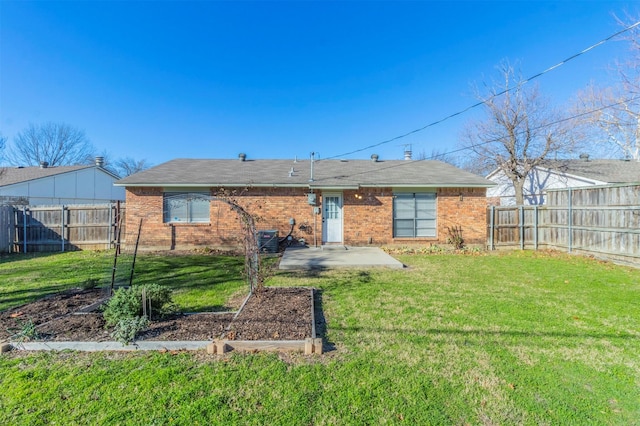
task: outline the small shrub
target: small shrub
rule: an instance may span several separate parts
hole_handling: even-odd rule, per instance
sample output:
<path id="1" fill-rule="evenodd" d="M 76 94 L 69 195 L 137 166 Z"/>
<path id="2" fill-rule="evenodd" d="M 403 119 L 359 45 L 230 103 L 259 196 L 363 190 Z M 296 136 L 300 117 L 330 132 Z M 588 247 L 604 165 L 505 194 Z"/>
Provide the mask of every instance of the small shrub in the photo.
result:
<path id="1" fill-rule="evenodd" d="M 107 326 L 115 326 L 121 321 L 143 316 L 144 311 L 143 306 L 143 289 L 145 297 L 144 300 L 145 305 L 148 309 L 146 313 L 150 319 L 168 314 L 175 311 L 176 307 L 172 299 L 172 289 L 155 284 L 148 284 L 150 285 L 135 286 L 125 289 L 118 289 L 113 296 L 107 303 L 103 313 L 104 318 Z"/>
<path id="2" fill-rule="evenodd" d="M 114 339 L 123 344 L 124 346 L 131 342 L 135 341 L 135 338 L 138 333 L 148 327 L 149 321 L 146 317 L 140 316 L 141 317 L 136 317 L 121 319 L 116 325 L 111 335 Z"/>
<path id="3" fill-rule="evenodd" d="M 447 242 L 453 245 L 456 250 L 460 250 L 464 248 L 464 241 L 462 235 L 462 228 L 459 226 L 454 226 L 452 227 L 447 227 L 447 231 L 449 235 Z"/>
<path id="4" fill-rule="evenodd" d="M 172 289 L 156 284 L 149 284 L 147 285 L 133 287 L 136 293 L 142 301 L 143 288 L 144 290 L 146 306 L 152 308 L 147 313 L 151 318 L 159 316 L 163 316 L 176 311 L 176 307 L 172 299 Z M 143 314 L 141 310 L 139 314 Z"/>
<path id="5" fill-rule="evenodd" d="M 34 323 L 32 319 L 29 319 L 21 324 L 20 331 L 17 333 L 18 337 L 17 341 L 29 341 L 36 340 L 40 338 L 40 336 Z"/>
<path id="6" fill-rule="evenodd" d="M 142 315 L 142 310 L 141 297 L 131 288 L 122 288 L 115 291 L 115 293 L 107 303 L 103 313 L 104 318 L 107 326 L 115 326 L 121 321 L 131 319 Z"/>

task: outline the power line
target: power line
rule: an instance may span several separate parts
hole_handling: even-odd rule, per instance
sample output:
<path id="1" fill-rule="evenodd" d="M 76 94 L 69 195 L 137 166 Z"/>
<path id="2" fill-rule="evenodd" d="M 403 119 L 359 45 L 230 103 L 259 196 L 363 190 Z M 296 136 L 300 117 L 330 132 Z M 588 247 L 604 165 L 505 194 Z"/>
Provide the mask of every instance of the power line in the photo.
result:
<path id="1" fill-rule="evenodd" d="M 578 118 L 582 117 L 629 102 L 640 100 L 640 95 L 626 99 L 591 110 L 587 111 L 567 117 L 559 119 L 558 120 L 515 133 L 519 136 L 527 132 L 536 131 Z M 340 176 L 343 177 L 351 177 L 372 172 L 379 173 L 380 171 L 405 166 L 417 162 L 435 159 L 433 156 L 428 158 L 409 161 L 401 161 L 395 164 L 373 170 L 366 171 Z M 502 138 L 495 138 L 490 140 L 474 144 L 469 147 L 464 147 L 440 154 L 441 155 L 449 155 L 472 149 L 480 146 L 487 145 L 492 143 L 499 142 Z"/>
<path id="2" fill-rule="evenodd" d="M 582 55 L 620 35 L 640 25 L 639 21 L 603 39 L 579 52 L 536 74 L 519 82 L 516 86 L 505 89 L 497 93 L 482 101 L 477 102 L 459 111 L 421 127 L 400 135 L 365 147 L 341 154 L 325 158 L 324 160 L 339 158 L 367 150 L 399 140 L 439 124 L 474 109 L 499 96 L 503 95 L 551 71 Z"/>

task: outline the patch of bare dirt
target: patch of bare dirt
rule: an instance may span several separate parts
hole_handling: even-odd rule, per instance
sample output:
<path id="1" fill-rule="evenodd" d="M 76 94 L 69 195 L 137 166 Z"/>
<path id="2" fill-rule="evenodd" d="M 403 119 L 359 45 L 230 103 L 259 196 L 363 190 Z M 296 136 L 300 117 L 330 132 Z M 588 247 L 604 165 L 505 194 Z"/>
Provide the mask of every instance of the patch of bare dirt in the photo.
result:
<path id="1" fill-rule="evenodd" d="M 266 288 L 262 292 L 255 292 L 247 302 L 240 314 L 231 324 L 230 330 L 225 337 L 230 340 L 302 340 L 312 335 L 312 322 L 314 318 L 311 308 L 312 304 L 312 293 L 310 289 L 290 288 Z"/>
<path id="2" fill-rule="evenodd" d="M 44 324 L 55 319 L 69 315 L 102 300 L 106 300 L 106 296 L 101 289 L 83 290 L 76 289 L 48 296 L 35 302 L 5 311 L 0 312 L 0 340 L 4 340 L 22 330 L 26 323 L 31 322 L 36 325 Z"/>
<path id="3" fill-rule="evenodd" d="M 234 313 L 206 313 L 186 315 L 177 314 L 170 317 L 152 321 L 149 327 L 137 336 L 137 340 L 152 340 L 165 341 L 169 340 L 192 341 L 214 340 L 221 337 L 238 340 L 300 340 L 311 336 L 313 315 L 312 310 L 312 293 L 310 289 L 298 288 L 266 288 L 261 292 L 256 292 L 249 299 L 234 321 Z M 7 340 L 24 329 L 24 324 L 30 321 L 36 326 L 38 339 L 52 341 L 108 341 L 113 340 L 98 309 L 99 303 L 105 299 L 104 293 L 99 290 L 74 290 L 54 295 L 32 303 L 0 313 L 0 340 Z M 93 310 L 81 313 L 82 309 L 94 305 Z"/>

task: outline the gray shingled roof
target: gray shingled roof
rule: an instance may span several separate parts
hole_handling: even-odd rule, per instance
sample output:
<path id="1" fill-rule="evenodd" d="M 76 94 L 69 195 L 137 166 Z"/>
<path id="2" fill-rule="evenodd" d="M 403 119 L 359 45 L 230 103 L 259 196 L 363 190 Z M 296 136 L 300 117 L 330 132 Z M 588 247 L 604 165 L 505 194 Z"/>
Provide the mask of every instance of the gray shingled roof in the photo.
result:
<path id="1" fill-rule="evenodd" d="M 636 161 L 612 160 L 549 160 L 540 166 L 554 171 L 609 183 L 635 183 L 640 182 L 640 162 Z"/>
<path id="2" fill-rule="evenodd" d="M 70 172 L 88 168 L 95 167 L 90 165 L 81 165 L 79 166 L 59 166 L 43 168 L 37 166 L 23 167 L 6 167 L 0 169 L 0 187 L 29 181 Z"/>
<path id="3" fill-rule="evenodd" d="M 484 178 L 439 161 L 429 160 L 412 161 L 398 160 L 374 162 L 370 160 L 317 160 L 313 165 L 314 181 L 310 182 L 310 161 L 278 160 L 247 160 L 175 159 L 117 181 L 116 186 L 289 186 L 323 188 L 340 187 L 376 186 L 381 187 L 394 186 L 479 187 L 487 187 L 495 185 Z"/>

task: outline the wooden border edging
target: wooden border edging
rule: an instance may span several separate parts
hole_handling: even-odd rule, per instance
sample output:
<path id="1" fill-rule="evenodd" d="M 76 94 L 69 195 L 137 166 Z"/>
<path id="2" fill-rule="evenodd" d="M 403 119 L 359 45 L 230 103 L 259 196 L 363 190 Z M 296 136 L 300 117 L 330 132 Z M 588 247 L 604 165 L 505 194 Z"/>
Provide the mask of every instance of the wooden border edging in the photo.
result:
<path id="1" fill-rule="evenodd" d="M 315 306 L 315 288 L 311 288 L 311 327 L 312 333 L 311 331 L 311 336 L 314 340 L 317 336 L 316 335 L 316 326 L 315 319 L 316 315 Z"/>
<path id="2" fill-rule="evenodd" d="M 244 340 L 231 340 L 223 339 L 217 340 L 207 345 L 207 353 L 221 355 L 231 351 L 253 352 L 256 351 L 297 351 L 302 352 L 306 355 L 323 353 L 323 344 L 321 338 L 308 338 L 304 340 L 258 340 L 254 341 Z"/>
<path id="3" fill-rule="evenodd" d="M 315 288 L 311 288 L 311 323 L 312 337 L 301 340 L 230 340 L 221 338 L 213 341 L 148 341 L 142 340 L 126 345 L 112 341 L 102 342 L 44 341 L 22 342 L 12 342 L 0 345 L 0 354 L 14 349 L 27 350 L 65 350 L 88 351 L 127 351 L 150 350 L 200 350 L 206 348 L 207 354 L 224 354 L 231 351 L 253 352 L 262 351 L 291 351 L 302 352 L 306 355 L 323 354 L 323 339 L 316 337 L 315 320 L 316 316 L 314 299 L 315 295 Z M 248 300 L 249 295 L 245 300 L 241 308 L 234 317 L 236 318 Z M 94 303 L 84 308 L 94 307 Z"/>
<path id="4" fill-rule="evenodd" d="M 233 350 L 249 352 L 258 351 L 297 351 L 302 352 L 306 355 L 323 353 L 323 343 L 322 338 L 317 338 L 315 319 L 316 315 L 314 297 L 315 299 L 315 288 L 311 288 L 311 333 L 312 337 L 304 340 L 258 340 L 254 341 L 248 340 L 239 340 L 217 339 L 207 345 L 207 353 L 221 355 Z M 234 319 L 240 314 L 249 297 L 247 298 L 238 311 Z"/>
<path id="5" fill-rule="evenodd" d="M 19 350 L 35 351 L 46 350 L 53 350 L 57 351 L 68 350 L 88 352 L 99 351 L 149 351 L 153 350 L 157 351 L 162 350 L 200 350 L 205 348 L 210 341 L 137 341 L 127 345 L 114 341 L 93 342 L 87 341 L 32 341 L 30 342 L 13 342 L 9 346 Z"/>

